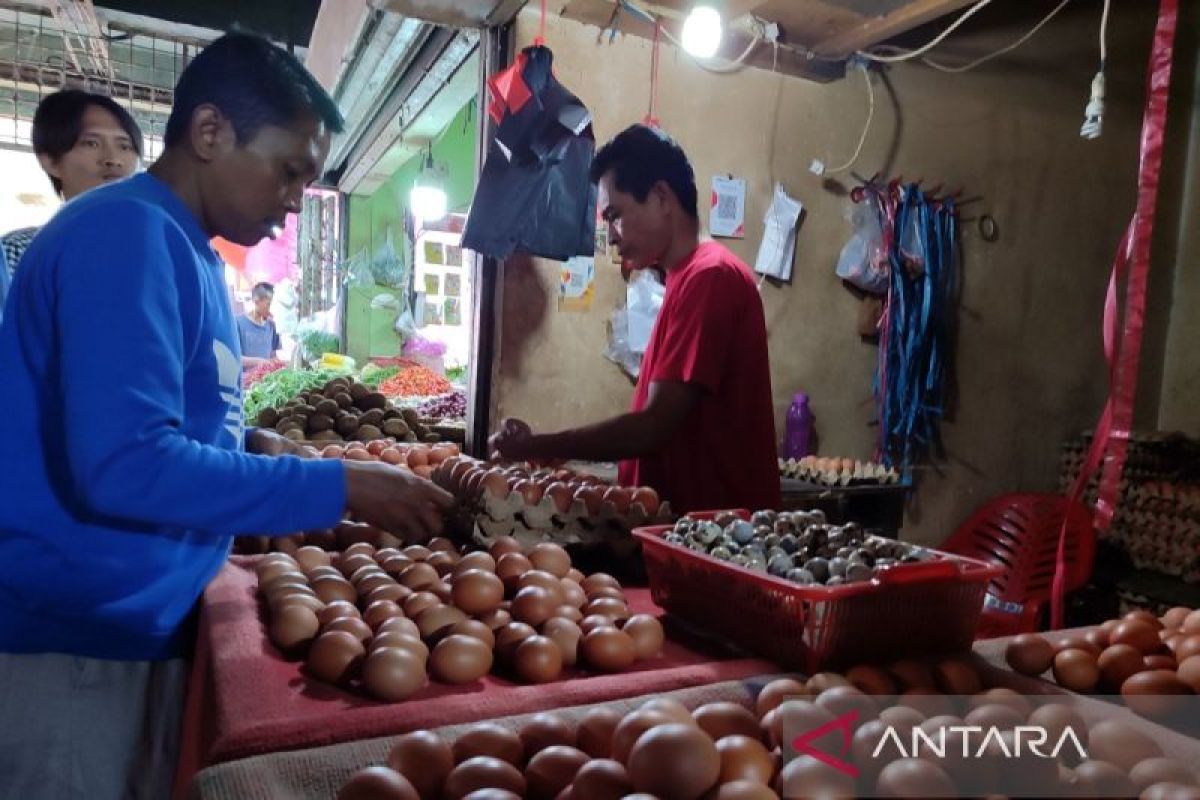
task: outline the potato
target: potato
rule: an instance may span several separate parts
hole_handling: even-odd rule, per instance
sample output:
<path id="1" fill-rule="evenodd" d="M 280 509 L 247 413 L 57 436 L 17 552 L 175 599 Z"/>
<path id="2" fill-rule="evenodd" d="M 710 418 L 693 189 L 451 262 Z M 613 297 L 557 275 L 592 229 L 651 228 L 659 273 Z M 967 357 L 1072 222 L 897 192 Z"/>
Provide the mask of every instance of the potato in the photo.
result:
<path id="1" fill-rule="evenodd" d="M 325 430 L 313 434 L 309 437 L 311 441 L 315 442 L 332 443 L 340 442 L 344 441 L 343 437 L 333 430 Z"/>
<path id="2" fill-rule="evenodd" d="M 441 437 L 435 433 L 427 433 L 420 437 L 421 442 L 433 444 L 441 441 Z"/>
<path id="3" fill-rule="evenodd" d="M 304 432 L 304 422 L 298 422 L 292 417 L 288 417 L 278 423 L 275 427 L 276 432 L 280 434 L 285 434 L 290 431 L 297 430 Z"/>
<path id="4" fill-rule="evenodd" d="M 338 417 L 335 421 L 335 428 L 337 432 L 343 436 L 352 436 L 358 429 L 360 425 L 358 418 L 350 414 L 343 412 L 343 415 Z"/>
<path id="5" fill-rule="evenodd" d="M 307 429 L 312 432 L 321 432 L 330 431 L 334 426 L 334 421 L 332 417 L 322 413 L 316 413 L 309 417 L 307 421 Z"/>
<path id="6" fill-rule="evenodd" d="M 360 425 L 370 425 L 378 427 L 382 424 L 384 413 L 381 409 L 371 409 L 360 415 L 359 419 Z"/>
<path id="7" fill-rule="evenodd" d="M 391 437 L 402 438 L 410 432 L 408 425 L 401 419 L 394 418 L 392 419 L 385 419 L 382 426 L 383 433 Z"/>
<path id="8" fill-rule="evenodd" d="M 404 438 L 404 442 L 409 443 L 417 443 L 419 440 L 418 436 L 414 433 L 410 431 Z"/>
<path id="9" fill-rule="evenodd" d="M 383 433 L 377 426 L 369 425 L 361 425 L 358 429 L 353 438 L 362 441 L 368 441 L 383 438 Z"/>
<path id="10" fill-rule="evenodd" d="M 282 435 L 290 440 L 299 442 L 305 440 L 305 435 L 301 429 L 293 428 L 282 433 Z"/>
<path id="11" fill-rule="evenodd" d="M 393 407 L 389 407 L 384 412 L 383 420 L 397 419 L 395 418 L 403 419 L 403 416 L 397 408 Z"/>
<path id="12" fill-rule="evenodd" d="M 358 401 L 372 392 L 367 386 L 359 383 L 354 383 L 349 389 L 349 393 L 354 401 Z"/>
<path id="13" fill-rule="evenodd" d="M 406 423 L 411 427 L 419 425 L 420 421 L 419 415 L 414 408 L 404 408 L 401 413 Z"/>
<path id="14" fill-rule="evenodd" d="M 363 410 L 376 409 L 385 410 L 388 406 L 388 402 L 386 397 L 382 394 L 378 392 L 371 392 L 354 401 L 355 405 Z"/>
<path id="15" fill-rule="evenodd" d="M 342 409 L 350 409 L 353 405 L 353 401 L 350 395 L 345 392 L 339 392 L 333 398 Z"/>
<path id="16" fill-rule="evenodd" d="M 325 415 L 334 418 L 337 414 L 340 408 L 336 401 L 329 399 L 323 399 L 315 405 L 315 409 L 316 413 Z"/>
<path id="17" fill-rule="evenodd" d="M 261 427 L 273 427 L 280 421 L 280 414 L 278 410 L 274 408 L 268 407 L 261 409 L 257 417 L 257 424 Z"/>

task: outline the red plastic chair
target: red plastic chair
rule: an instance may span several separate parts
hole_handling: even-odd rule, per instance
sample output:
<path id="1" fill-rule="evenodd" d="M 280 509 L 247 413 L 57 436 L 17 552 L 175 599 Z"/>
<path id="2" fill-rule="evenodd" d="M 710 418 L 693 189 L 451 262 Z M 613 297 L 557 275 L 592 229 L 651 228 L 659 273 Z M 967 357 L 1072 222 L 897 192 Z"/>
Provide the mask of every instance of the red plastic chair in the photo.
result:
<path id="1" fill-rule="evenodd" d="M 1043 609 L 1050 601 L 1059 538 L 1064 516 L 1068 513 L 1065 586 L 1067 592 L 1081 588 L 1091 576 L 1095 553 L 1095 535 L 1089 511 L 1080 502 L 1068 507 L 1068 499 L 1060 494 L 1018 493 L 998 497 L 979 508 L 939 549 L 1006 567 L 1005 572 L 991 581 L 976 638 L 985 638 L 1037 631 L 1040 626 Z"/>

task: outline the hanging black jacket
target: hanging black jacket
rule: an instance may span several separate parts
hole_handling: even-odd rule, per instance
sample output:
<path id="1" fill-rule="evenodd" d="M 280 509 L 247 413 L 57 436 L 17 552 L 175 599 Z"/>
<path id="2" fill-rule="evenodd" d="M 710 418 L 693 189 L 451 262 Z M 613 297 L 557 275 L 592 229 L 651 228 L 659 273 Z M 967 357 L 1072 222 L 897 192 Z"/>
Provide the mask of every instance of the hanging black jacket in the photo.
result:
<path id="1" fill-rule="evenodd" d="M 582 102 L 559 84 L 552 74 L 552 52 L 542 45 L 526 48 L 512 67 L 488 80 L 491 97 L 489 112 L 497 123 L 463 235 L 463 247 L 503 260 L 518 249 L 536 256 L 563 261 L 573 256 L 593 256 L 597 190 L 588 178 L 595 147 L 591 115 Z"/>

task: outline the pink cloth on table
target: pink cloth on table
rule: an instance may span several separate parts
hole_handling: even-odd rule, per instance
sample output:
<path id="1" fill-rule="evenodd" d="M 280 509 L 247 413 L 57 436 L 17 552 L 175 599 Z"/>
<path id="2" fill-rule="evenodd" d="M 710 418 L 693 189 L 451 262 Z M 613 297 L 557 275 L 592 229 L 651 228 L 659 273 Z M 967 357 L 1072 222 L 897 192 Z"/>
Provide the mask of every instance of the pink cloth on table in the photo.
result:
<path id="1" fill-rule="evenodd" d="M 778 668 L 772 662 L 743 657 L 712 643 L 692 638 L 668 625 L 669 635 L 662 655 L 618 674 L 598 674 L 570 669 L 559 682 L 525 686 L 491 674 L 470 685 L 453 686 L 430 682 L 421 692 L 400 703 L 386 703 L 306 677 L 300 662 L 286 661 L 268 640 L 261 617 L 253 557 L 234 557 L 207 588 L 202 601 L 199 633 L 187 705 L 177 786 L 184 790 L 193 775 L 205 766 L 258 754 L 319 746 L 454 724 L 691 687 L 767 673 Z M 632 612 L 661 614 L 648 589 L 632 588 L 625 590 Z"/>

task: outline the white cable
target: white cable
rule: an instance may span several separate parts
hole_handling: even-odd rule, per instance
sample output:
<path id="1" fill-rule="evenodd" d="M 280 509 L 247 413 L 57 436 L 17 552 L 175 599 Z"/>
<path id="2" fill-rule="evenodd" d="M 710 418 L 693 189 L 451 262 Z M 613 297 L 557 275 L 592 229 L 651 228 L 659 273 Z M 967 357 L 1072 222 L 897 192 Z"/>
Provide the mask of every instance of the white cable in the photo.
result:
<path id="1" fill-rule="evenodd" d="M 869 102 L 867 119 L 855 150 L 850 160 L 841 166 L 825 169 L 822 174 L 828 175 L 845 171 L 851 168 L 857 161 L 862 151 L 872 123 L 875 104 L 875 97 L 869 69 L 860 63 L 859 68 L 864 76 L 868 91 Z"/>
<path id="2" fill-rule="evenodd" d="M 857 54 L 870 60 L 888 63 L 903 62 L 922 55 L 938 45 L 969 18 L 992 2 L 992 0 L 980 0 L 961 15 L 935 38 L 924 46 L 901 55 L 891 56 L 877 55 L 860 50 Z"/>
<path id="3" fill-rule="evenodd" d="M 1043 27 L 1048 23 L 1067 5 L 1070 0 L 1063 0 L 1052 11 L 1023 36 L 1014 42 L 992 53 L 988 54 L 966 64 L 957 66 L 951 66 L 937 62 L 928 57 L 922 58 L 922 63 L 940 71 L 950 73 L 961 73 L 972 69 L 994 58 L 1009 52 L 1019 47 L 1029 40 Z"/>
<path id="4" fill-rule="evenodd" d="M 1099 44 L 1101 57 L 1099 69 L 1092 81 L 1089 100 L 1085 108 L 1085 119 L 1080 131 L 1080 137 L 1091 140 L 1098 138 L 1102 132 L 1104 111 L 1105 85 L 1105 68 L 1107 53 L 1106 34 L 1111 0 L 1105 0 L 1100 23 Z"/>

